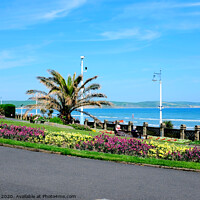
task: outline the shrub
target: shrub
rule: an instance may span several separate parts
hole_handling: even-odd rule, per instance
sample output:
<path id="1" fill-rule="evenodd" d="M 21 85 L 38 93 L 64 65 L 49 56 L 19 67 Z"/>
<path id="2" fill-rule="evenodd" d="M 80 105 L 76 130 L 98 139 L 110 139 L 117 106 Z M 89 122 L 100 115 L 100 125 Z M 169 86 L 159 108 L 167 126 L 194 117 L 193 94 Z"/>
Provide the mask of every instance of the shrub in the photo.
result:
<path id="1" fill-rule="evenodd" d="M 2 104 L 1 103 L 0 108 L 3 108 L 5 113 L 5 117 L 8 117 L 15 118 L 15 105 L 11 104 Z"/>
<path id="2" fill-rule="evenodd" d="M 67 124 L 73 127 L 74 129 L 79 130 L 92 131 L 92 129 L 88 126 L 83 125 L 79 124 Z"/>
<path id="3" fill-rule="evenodd" d="M 58 117 L 53 117 L 52 119 L 51 117 L 49 121 L 54 123 L 63 124 L 63 121 Z"/>
<path id="4" fill-rule="evenodd" d="M 171 121 L 163 121 L 164 124 L 165 122 L 166 128 L 173 129 L 173 125 Z"/>

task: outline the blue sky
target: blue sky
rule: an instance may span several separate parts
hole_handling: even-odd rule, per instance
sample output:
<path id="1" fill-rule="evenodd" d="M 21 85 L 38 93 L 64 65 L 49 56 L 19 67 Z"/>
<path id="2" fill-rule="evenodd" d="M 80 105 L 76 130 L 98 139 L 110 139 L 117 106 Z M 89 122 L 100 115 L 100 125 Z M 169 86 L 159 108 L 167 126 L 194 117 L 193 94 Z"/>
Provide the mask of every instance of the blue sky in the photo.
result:
<path id="1" fill-rule="evenodd" d="M 0 0 L 0 9 L 0 96 L 5 100 L 25 100 L 29 97 L 24 93 L 29 89 L 44 89 L 35 76 L 48 76 L 47 69 L 54 69 L 59 72 L 65 77 L 75 72 L 80 73 L 80 56 L 85 55 L 84 65 L 88 67 L 88 72 L 83 75 L 85 79 L 96 75 L 100 77 L 95 81 L 102 85 L 101 91 L 107 95 L 109 100 L 133 102 L 159 100 L 159 84 L 152 82 L 153 73 L 158 72 L 162 67 L 163 95 L 163 101 L 200 101 L 200 1 L 191 0 L 171 1 L 131 0 L 37 0 L 30 1 L 23 0 Z"/>

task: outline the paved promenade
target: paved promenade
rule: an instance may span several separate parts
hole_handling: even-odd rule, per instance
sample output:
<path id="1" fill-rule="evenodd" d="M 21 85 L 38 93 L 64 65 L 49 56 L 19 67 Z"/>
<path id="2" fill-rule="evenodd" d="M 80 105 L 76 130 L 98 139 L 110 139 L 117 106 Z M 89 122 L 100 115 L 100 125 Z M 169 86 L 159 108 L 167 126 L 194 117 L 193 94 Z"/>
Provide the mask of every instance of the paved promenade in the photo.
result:
<path id="1" fill-rule="evenodd" d="M 118 163 L 80 158 L 34 152 L 0 146 L 0 195 L 13 195 L 8 198 L 2 198 L 5 199 L 52 199 L 56 200 L 65 199 L 73 199 L 94 200 L 98 199 L 119 200 L 196 200 L 200 198 L 200 173 L 155 168 L 123 164 Z"/>

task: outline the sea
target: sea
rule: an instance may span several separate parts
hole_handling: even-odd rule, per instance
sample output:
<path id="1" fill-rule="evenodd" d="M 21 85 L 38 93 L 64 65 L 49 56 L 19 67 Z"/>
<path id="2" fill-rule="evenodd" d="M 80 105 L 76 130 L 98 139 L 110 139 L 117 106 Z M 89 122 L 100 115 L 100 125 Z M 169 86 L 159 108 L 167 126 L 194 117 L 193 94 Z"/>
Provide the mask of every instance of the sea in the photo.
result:
<path id="1" fill-rule="evenodd" d="M 159 127 L 160 113 L 158 108 L 100 108 L 90 108 L 92 109 L 87 108 L 89 109 L 84 109 L 84 111 L 88 112 L 96 117 L 101 121 L 107 120 L 111 122 L 113 122 L 117 120 L 123 120 L 123 123 L 126 124 L 130 121 L 131 121 L 137 126 L 141 126 L 144 122 L 148 122 L 149 126 L 154 127 Z M 193 130 L 195 125 L 200 125 L 200 108 L 164 108 L 162 112 L 163 117 L 163 121 L 167 120 L 172 122 L 174 126 L 174 128 L 180 128 L 180 124 L 185 124 L 188 130 Z M 80 119 L 80 113 L 76 112 L 73 112 L 72 115 L 75 119 Z M 19 114 L 23 113 L 26 111 L 23 109 L 16 109 L 16 113 Z M 88 118 L 90 122 L 94 120 L 84 114 L 84 118 Z M 37 110 L 33 110 L 28 114 L 35 114 Z M 57 116 L 58 112 L 57 114 L 56 110 L 53 114 L 53 116 Z M 38 115 L 39 113 L 39 108 L 37 111 Z"/>

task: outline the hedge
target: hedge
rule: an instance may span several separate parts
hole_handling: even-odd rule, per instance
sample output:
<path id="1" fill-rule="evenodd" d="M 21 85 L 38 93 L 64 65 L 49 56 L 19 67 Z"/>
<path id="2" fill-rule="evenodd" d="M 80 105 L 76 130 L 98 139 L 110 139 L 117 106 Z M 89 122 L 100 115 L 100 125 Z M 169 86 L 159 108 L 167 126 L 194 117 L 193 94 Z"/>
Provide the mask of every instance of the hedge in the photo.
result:
<path id="1" fill-rule="evenodd" d="M 5 117 L 8 117 L 15 118 L 15 105 L 11 104 L 0 104 L 0 108 L 3 108 L 5 112 Z"/>

